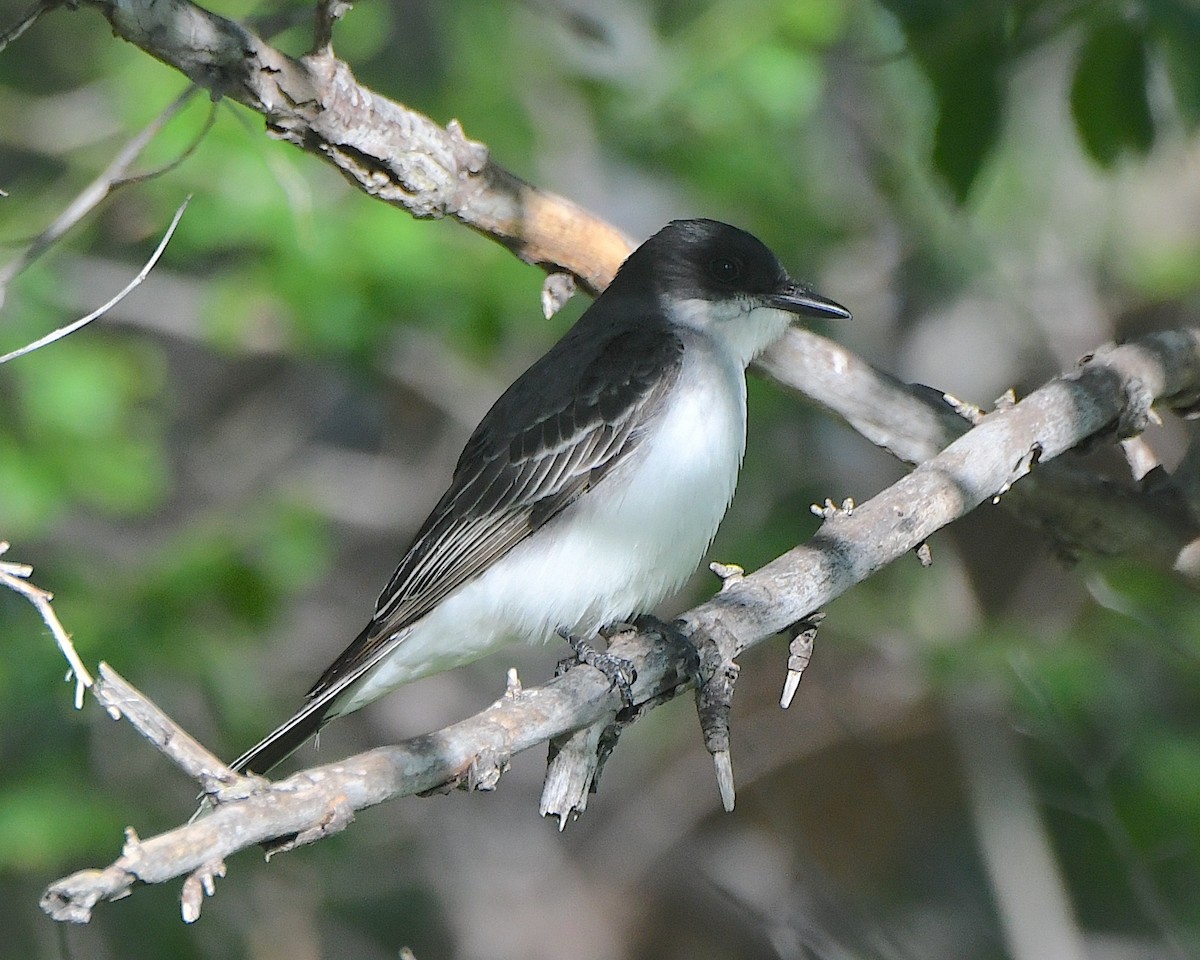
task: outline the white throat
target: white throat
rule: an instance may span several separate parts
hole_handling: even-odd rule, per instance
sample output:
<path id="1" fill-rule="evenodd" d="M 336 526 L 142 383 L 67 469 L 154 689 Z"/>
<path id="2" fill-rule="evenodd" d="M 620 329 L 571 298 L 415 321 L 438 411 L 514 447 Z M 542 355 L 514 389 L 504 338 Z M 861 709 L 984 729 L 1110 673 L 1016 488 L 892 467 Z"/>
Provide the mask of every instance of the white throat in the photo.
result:
<path id="1" fill-rule="evenodd" d="M 793 315 L 783 310 L 762 305 L 750 299 L 714 301 L 700 299 L 674 300 L 664 298 L 663 307 L 673 324 L 704 334 L 744 368 L 769 346 L 783 336 L 793 319 Z"/>

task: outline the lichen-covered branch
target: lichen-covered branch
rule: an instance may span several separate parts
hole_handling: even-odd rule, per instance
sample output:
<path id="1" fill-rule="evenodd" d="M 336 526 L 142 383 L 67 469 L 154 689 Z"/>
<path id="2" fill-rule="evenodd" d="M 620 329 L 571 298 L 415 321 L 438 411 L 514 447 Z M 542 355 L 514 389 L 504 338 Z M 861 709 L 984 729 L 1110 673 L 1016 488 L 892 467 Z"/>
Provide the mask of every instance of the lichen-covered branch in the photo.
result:
<path id="1" fill-rule="evenodd" d="M 507 246 L 525 262 L 574 274 L 591 293 L 603 289 L 632 247 L 631 241 L 607 223 L 564 198 L 537 189 L 492 161 L 485 145 L 469 139 L 454 120 L 445 127 L 358 84 L 347 64 L 333 56 L 326 22 L 314 53 L 300 58 L 289 57 L 246 28 L 186 0 L 84 0 L 105 15 L 116 34 L 185 74 L 215 98 L 230 98 L 264 115 L 270 133 L 326 160 L 361 189 L 420 218 L 452 217 Z"/>
<path id="2" fill-rule="evenodd" d="M 869 501 L 849 511 L 836 511 L 813 538 L 752 574 L 740 577 L 681 619 L 683 630 L 726 662 L 817 609 L 875 571 L 915 549 L 940 528 L 1042 470 L 1047 461 L 1118 424 L 1131 432 L 1149 414 L 1148 401 L 1189 402 L 1200 388 L 1200 330 L 1181 330 L 1155 334 L 1126 345 L 1104 348 L 1078 370 L 1052 381 L 1020 402 L 986 415 L 965 436 Z M 258 789 L 218 791 L 218 807 L 208 816 L 143 842 L 131 834 L 121 857 L 103 870 L 85 870 L 50 885 L 42 900 L 43 909 L 57 919 L 86 923 L 96 902 L 126 895 L 136 882 L 154 883 L 185 875 L 185 918 L 198 915 L 200 893 L 224 872 L 224 858 L 239 850 L 283 837 L 282 850 L 344 829 L 356 810 L 396 797 L 454 785 L 490 789 L 514 753 L 593 724 L 621 706 L 619 695 L 598 671 L 580 665 L 543 687 L 510 693 L 484 712 L 444 730 L 306 771 Z M 631 631 L 613 638 L 612 652 L 636 665 L 635 703 L 663 700 L 691 683 L 692 653 L 670 638 Z"/>
<path id="3" fill-rule="evenodd" d="M 553 274 L 572 274 L 590 292 L 602 291 L 632 247 L 631 239 L 569 200 L 535 188 L 495 162 L 484 145 L 468 139 L 456 121 L 445 126 L 357 84 L 349 67 L 333 55 L 330 31 L 344 4 L 320 5 L 313 53 L 300 59 L 287 56 L 244 27 L 186 0 L 83 0 L 106 15 L 116 34 L 185 74 L 215 97 L 231 98 L 263 114 L 270 133 L 330 162 L 359 188 L 418 217 L 451 216 Z M 1186 508 L 1187 493 L 1162 484 L 1143 490 L 1110 483 L 1086 471 L 1056 464 L 1006 499 L 1006 506 L 1046 533 L 1064 553 L 1124 554 L 1176 573 L 1193 586 L 1200 586 L 1200 562 L 1184 556 L 1200 534 L 1198 518 Z M 933 389 L 906 385 L 874 369 L 838 345 L 807 331 L 794 330 L 759 362 L 758 369 L 841 416 L 867 438 L 910 464 L 927 460 L 970 426 Z"/>

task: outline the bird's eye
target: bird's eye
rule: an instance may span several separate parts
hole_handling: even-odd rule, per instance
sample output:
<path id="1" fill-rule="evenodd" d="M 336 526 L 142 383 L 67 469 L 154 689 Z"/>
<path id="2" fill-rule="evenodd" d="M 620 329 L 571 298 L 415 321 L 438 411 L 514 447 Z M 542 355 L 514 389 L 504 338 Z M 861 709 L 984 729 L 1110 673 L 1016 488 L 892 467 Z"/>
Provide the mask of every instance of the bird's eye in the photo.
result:
<path id="1" fill-rule="evenodd" d="M 724 284 L 732 283 L 740 277 L 742 270 L 742 265 L 739 260 L 729 257 L 719 257 L 710 261 L 708 269 L 711 277 Z"/>

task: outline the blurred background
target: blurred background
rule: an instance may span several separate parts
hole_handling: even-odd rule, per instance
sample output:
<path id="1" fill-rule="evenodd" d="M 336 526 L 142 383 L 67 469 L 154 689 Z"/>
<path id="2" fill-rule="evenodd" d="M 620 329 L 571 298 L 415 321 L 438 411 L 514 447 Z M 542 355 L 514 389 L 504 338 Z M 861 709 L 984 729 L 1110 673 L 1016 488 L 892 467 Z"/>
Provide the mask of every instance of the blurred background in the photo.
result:
<path id="1" fill-rule="evenodd" d="M 196 786 L 90 702 L 78 713 L 48 632 L 25 601 L 0 592 L 0 950 L 4 958 L 389 958 L 407 945 L 420 960 L 443 958 L 1046 958 L 1050 960 L 1200 957 L 1200 601 L 1164 574 L 1118 558 L 1067 561 L 1002 508 L 985 506 L 932 541 L 933 567 L 901 561 L 833 603 L 795 705 L 778 709 L 787 645 L 770 641 L 744 657 L 734 719 L 737 812 L 724 815 L 689 701 L 661 708 L 625 735 L 584 818 L 561 834 L 536 814 L 544 751 L 519 756 L 495 793 L 404 800 L 365 812 L 345 834 L 270 862 L 241 854 L 194 927 L 179 922 L 177 883 L 140 889 L 81 928 L 57 928 L 36 907 L 42 888 L 65 873 L 115 859 L 126 824 L 148 837 L 188 818 Z M 1009 386 L 1025 393 L 1106 340 L 1197 321 L 1200 303 L 1200 15 L 1192 1 L 968 0 L 378 1 L 357 5 L 336 29 L 336 49 L 365 84 L 487 143 L 499 163 L 594 210 L 639 239 L 679 215 L 723 217 L 762 236 L 790 269 L 854 311 L 854 322 L 825 330 L 883 369 L 987 406 Z M 453 222 L 418 222 L 351 189 L 329 166 L 265 136 L 261 117 L 223 103 L 196 149 L 166 175 L 125 187 L 8 286 L 0 316 L 0 353 L 98 306 L 135 275 L 186 193 L 195 196 L 159 268 L 124 304 L 84 332 L 0 370 L 0 535 L 47 589 L 86 661 L 108 660 L 212 749 L 232 758 L 292 711 L 313 679 L 360 628 L 412 532 L 435 501 L 471 428 L 504 386 L 563 333 L 585 303 L 541 319 L 540 273 Z M 0 263 L 17 254 L 187 83 L 119 39 L 95 10 L 48 14 L 0 56 Z M 739 494 L 710 557 L 755 568 L 816 530 L 810 502 L 872 497 L 902 469 L 854 433 L 766 382 L 751 382 L 750 444 Z M 412 686 L 331 727 L 285 770 L 441 727 L 498 698 L 507 666 L 538 684 L 565 650 L 518 651 Z M 312 37 L 308 3 L 212 3 L 299 55 Z M 199 95 L 155 138 L 136 170 L 177 159 L 203 130 L 212 107 Z M 1187 431 L 1170 421 L 1149 437 L 1168 467 L 1181 456 Z M 664 614 L 701 600 L 717 586 L 706 572 Z M 15 22 L 24 4 L 0 0 L 0 26 Z"/>

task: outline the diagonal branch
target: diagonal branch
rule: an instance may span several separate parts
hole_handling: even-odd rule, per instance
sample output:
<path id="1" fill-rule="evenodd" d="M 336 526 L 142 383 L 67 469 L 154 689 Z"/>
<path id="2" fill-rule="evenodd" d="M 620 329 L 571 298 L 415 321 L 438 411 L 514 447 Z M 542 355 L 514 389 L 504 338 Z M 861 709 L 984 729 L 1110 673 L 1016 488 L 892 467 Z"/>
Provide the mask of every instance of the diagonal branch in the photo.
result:
<path id="1" fill-rule="evenodd" d="M 214 14 L 186 0 L 86 0 L 108 19 L 115 33 L 188 76 L 215 98 L 228 97 L 264 115 L 269 133 L 329 161 L 351 182 L 372 196 L 401 207 L 417 218 L 452 217 L 506 246 L 525 262 L 574 274 L 590 292 L 602 290 L 632 246 L 629 239 L 607 223 L 564 198 L 537 189 L 492 161 L 485 145 L 469 140 L 455 120 L 445 127 L 358 84 L 347 65 L 332 55 L 326 42 L 315 52 L 300 58 L 289 57 L 240 24 Z"/>
<path id="2" fill-rule="evenodd" d="M 23 15 L 18 22 L 0 33 L 0 53 L 11 43 L 15 41 L 43 15 L 57 7 L 64 0 L 37 0 Z"/>
<path id="3" fill-rule="evenodd" d="M 332 56 L 326 23 L 313 54 L 297 59 L 284 54 L 247 29 L 186 0 L 84 0 L 101 11 L 116 34 L 183 73 L 216 97 L 228 97 L 264 115 L 269 133 L 328 161 L 364 192 L 425 218 L 451 216 L 551 273 L 550 281 L 573 274 L 588 292 L 603 290 L 632 246 L 630 238 L 567 199 L 536 188 L 494 162 L 485 145 L 468 139 L 456 121 L 445 127 L 356 83 L 348 65 Z M 1200 587 L 1200 558 L 1191 557 L 1200 526 L 1174 487 L 1143 490 L 1117 486 L 1080 469 L 1055 464 L 1004 502 L 1009 509 L 1048 534 L 1065 553 L 1127 554 L 1177 574 L 1192 586 Z M 925 461 L 970 427 L 935 391 L 904 384 L 872 368 L 836 344 L 806 331 L 794 330 L 759 362 L 758 369 L 844 418 L 862 434 L 909 464 Z"/>
<path id="4" fill-rule="evenodd" d="M 1193 588 L 1200 588 L 1200 507 L 1193 509 L 1188 499 L 1188 476 L 1181 473 L 1166 482 L 1127 486 L 1099 476 L 1080 466 L 1058 460 L 1045 464 L 1005 496 L 1000 504 L 1016 517 L 1044 533 L 1063 555 L 1128 556 L 1176 575 Z M 874 368 L 846 348 L 805 329 L 795 328 L 756 364 L 763 373 L 844 420 L 862 436 L 904 462 L 915 466 L 929 459 L 971 429 L 973 418 L 964 415 L 963 404 L 928 387 L 908 384 Z"/>
<path id="5" fill-rule="evenodd" d="M 69 635 L 58 618 L 52 606 L 53 594 L 28 581 L 33 571 L 30 565 L 0 560 L 0 584 L 28 600 L 34 607 L 43 620 L 68 664 L 67 680 L 75 680 L 75 695 L 74 699 L 76 710 L 82 707 L 85 690 L 94 686 L 94 680 L 76 651 Z M 0 541 L 0 555 L 6 553 L 10 545 L 4 541 Z"/>
<path id="6" fill-rule="evenodd" d="M 1049 382 L 1018 403 L 983 416 L 978 425 L 875 498 L 826 522 L 808 543 L 798 546 L 694 610 L 687 619 L 696 629 L 713 634 L 729 633 L 727 656 L 736 656 L 759 637 L 784 629 L 904 553 L 919 546 L 936 531 L 989 499 L 1013 496 L 1008 489 L 1024 476 L 1023 487 L 1046 471 L 1048 462 L 1096 435 L 1121 424 L 1135 426 L 1149 414 L 1149 403 L 1190 405 L 1200 384 L 1200 330 L 1190 328 L 1155 333 L 1119 346 L 1104 346 L 1074 371 Z M 1182 552 L 1176 562 L 1186 566 L 1194 550 Z"/>
<path id="7" fill-rule="evenodd" d="M 170 162 L 154 170 L 136 174 L 130 173 L 131 166 L 169 121 L 180 112 L 198 90 L 193 86 L 184 91 L 153 120 L 125 144 L 104 170 L 78 194 L 64 210 L 15 257 L 0 268 L 0 306 L 4 301 L 7 289 L 12 280 L 47 251 L 118 188 L 159 176 L 176 167 L 191 154 L 211 126 L 215 114 L 210 112 L 209 119 L 190 145 Z"/>
<path id="8" fill-rule="evenodd" d="M 1124 345 L 1104 348 L 1076 371 L 1056 379 L 1013 406 L 995 411 L 941 453 L 865 504 L 832 516 L 811 540 L 734 583 L 680 619 L 684 630 L 730 659 L 785 628 L 916 547 L 942 527 L 986 501 L 999 496 L 1045 462 L 1117 424 L 1134 425 L 1147 414 L 1146 401 L 1185 402 L 1200 389 L 1200 329 L 1158 333 Z M 491 789 L 513 754 L 594 723 L 621 706 L 619 696 L 597 670 L 580 665 L 542 687 L 513 693 L 474 717 L 437 732 L 301 772 L 285 780 L 221 798 L 213 814 L 142 842 L 131 833 L 121 857 L 103 870 L 85 870 L 52 884 L 42 898 L 42 909 L 57 919 L 86 923 L 96 903 L 128 894 L 135 882 L 154 883 L 185 875 L 185 920 L 197 917 L 201 895 L 224 870 L 225 857 L 255 844 L 286 838 L 276 849 L 288 849 L 344 829 L 357 810 L 394 798 L 456 785 Z M 612 652 L 636 665 L 635 702 L 662 701 L 688 688 L 693 654 L 681 643 L 632 631 L 614 639 Z"/>

